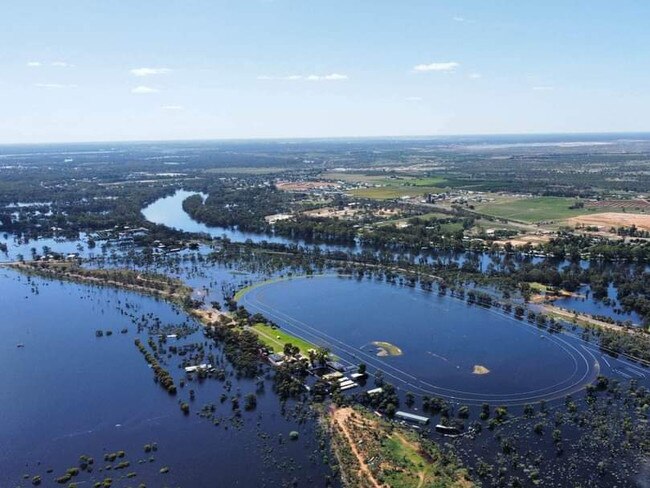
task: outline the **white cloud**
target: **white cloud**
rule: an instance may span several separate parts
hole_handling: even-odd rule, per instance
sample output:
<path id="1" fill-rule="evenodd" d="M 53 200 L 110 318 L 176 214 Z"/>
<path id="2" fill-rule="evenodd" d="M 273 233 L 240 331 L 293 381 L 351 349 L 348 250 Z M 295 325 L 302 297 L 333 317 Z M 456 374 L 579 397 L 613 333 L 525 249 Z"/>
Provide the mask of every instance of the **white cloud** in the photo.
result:
<path id="1" fill-rule="evenodd" d="M 453 21 L 461 23 L 474 23 L 474 21 L 458 15 L 457 16 L 453 16 L 452 19 Z"/>
<path id="2" fill-rule="evenodd" d="M 349 79 L 347 75 L 335 73 L 330 74 L 326 75 L 320 77 L 319 80 L 332 81 L 340 81 L 347 80 Z"/>
<path id="3" fill-rule="evenodd" d="M 554 87 L 553 86 L 541 85 L 539 86 L 534 86 L 533 85 L 532 90 L 537 91 L 553 91 L 554 89 Z"/>
<path id="4" fill-rule="evenodd" d="M 136 94 L 150 94 L 157 93 L 161 90 L 152 87 L 146 86 L 137 86 L 131 90 L 131 93 Z"/>
<path id="5" fill-rule="evenodd" d="M 54 89 L 71 88 L 75 88 L 79 85 L 74 84 L 70 84 L 48 83 L 35 83 L 34 86 L 39 88 Z"/>
<path id="6" fill-rule="evenodd" d="M 52 61 L 54 62 L 47 63 L 49 66 L 54 67 L 74 67 L 74 65 L 64 61 Z M 41 67 L 47 65 L 44 63 L 40 61 L 30 61 L 25 64 L 29 67 Z"/>
<path id="7" fill-rule="evenodd" d="M 460 65 L 459 63 L 455 62 L 435 62 L 437 63 L 423 64 L 418 64 L 412 69 L 416 72 L 443 72 L 450 73 L 455 71 Z"/>
<path id="8" fill-rule="evenodd" d="M 160 107 L 162 108 L 160 109 L 171 111 L 179 111 L 184 110 L 184 107 L 180 105 L 165 105 Z"/>
<path id="9" fill-rule="evenodd" d="M 423 100 L 423 98 L 418 96 L 409 96 L 411 97 L 406 97 L 405 100 L 411 102 L 418 102 Z"/>
<path id="10" fill-rule="evenodd" d="M 141 68 L 137 68 L 129 70 L 131 74 L 137 77 L 143 77 L 155 75 L 166 74 L 172 71 L 168 68 L 155 68 L 143 67 Z"/>
<path id="11" fill-rule="evenodd" d="M 467 76 L 471 79 L 478 79 L 482 78 L 482 75 L 479 73 L 473 72 L 475 73 L 471 73 Z"/>
<path id="12" fill-rule="evenodd" d="M 292 81 L 342 81 L 350 79 L 347 75 L 343 74 L 335 73 L 320 75 L 313 74 L 307 75 L 297 75 L 275 76 L 262 75 L 257 77 L 258 80 Z"/>

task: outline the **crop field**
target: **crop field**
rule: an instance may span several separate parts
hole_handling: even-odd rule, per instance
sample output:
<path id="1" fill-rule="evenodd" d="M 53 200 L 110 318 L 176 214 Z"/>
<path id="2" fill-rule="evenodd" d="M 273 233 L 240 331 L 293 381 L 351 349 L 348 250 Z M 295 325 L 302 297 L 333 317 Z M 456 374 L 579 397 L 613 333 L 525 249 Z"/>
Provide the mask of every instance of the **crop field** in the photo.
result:
<path id="1" fill-rule="evenodd" d="M 446 186 L 448 182 L 445 178 L 441 177 L 424 177 L 420 178 L 411 178 L 404 180 L 406 184 L 410 185 L 419 186 Z"/>
<path id="2" fill-rule="evenodd" d="M 416 177 L 411 175 L 401 174 L 391 174 L 387 175 L 381 174 L 366 174 L 342 172 L 329 172 L 321 174 L 323 179 L 342 181 L 348 183 L 361 183 L 391 186 L 444 186 L 448 183 L 445 178 L 436 176 L 420 177 Z"/>
<path id="3" fill-rule="evenodd" d="M 409 175 L 394 175 L 372 174 L 368 175 L 356 173 L 333 172 L 323 173 L 322 178 L 340 181 L 352 184 L 376 185 L 372 188 L 364 188 L 352 190 L 351 194 L 364 198 L 387 199 L 398 198 L 404 196 L 415 196 L 427 193 L 440 193 L 445 186 L 447 182 L 444 178 L 435 176 L 429 177 L 416 177 Z"/>
<path id="4" fill-rule="evenodd" d="M 428 193 L 440 193 L 443 189 L 436 187 L 410 186 L 381 186 L 383 187 L 362 188 L 351 190 L 350 194 L 357 197 L 384 200 L 399 198 L 407 196 L 410 197 L 415 197 L 424 195 Z"/>
<path id="5" fill-rule="evenodd" d="M 586 202 L 585 206 L 590 209 L 594 209 L 600 211 L 606 211 L 619 212 L 623 211 L 644 212 L 650 212 L 650 201 L 643 199 L 632 199 L 628 200 L 607 200 Z"/>
<path id="6" fill-rule="evenodd" d="M 477 212 L 495 217 L 531 223 L 554 221 L 563 220 L 572 217 L 589 213 L 589 211 L 584 209 L 570 209 L 575 200 L 571 198 L 553 197 L 538 197 L 534 198 L 526 198 L 507 200 L 485 204 L 477 206 Z"/>

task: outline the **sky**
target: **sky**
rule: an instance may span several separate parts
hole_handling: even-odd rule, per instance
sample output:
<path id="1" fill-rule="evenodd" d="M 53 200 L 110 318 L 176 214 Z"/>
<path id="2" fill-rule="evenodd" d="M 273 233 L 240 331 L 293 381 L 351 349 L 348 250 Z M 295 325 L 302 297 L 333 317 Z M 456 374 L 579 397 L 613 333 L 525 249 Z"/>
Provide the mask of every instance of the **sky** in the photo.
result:
<path id="1" fill-rule="evenodd" d="M 387 136 L 650 131 L 650 1 L 638 0 L 192 0 L 3 0 L 0 12 L 0 143 L 147 140 Z"/>

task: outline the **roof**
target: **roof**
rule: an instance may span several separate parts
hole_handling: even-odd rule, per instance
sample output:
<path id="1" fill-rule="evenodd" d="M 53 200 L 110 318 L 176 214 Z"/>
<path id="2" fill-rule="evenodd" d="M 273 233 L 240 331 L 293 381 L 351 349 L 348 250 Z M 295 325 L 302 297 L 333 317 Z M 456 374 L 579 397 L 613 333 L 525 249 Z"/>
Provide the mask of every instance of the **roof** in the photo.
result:
<path id="1" fill-rule="evenodd" d="M 395 415 L 395 416 L 405 420 L 409 420 L 425 424 L 429 422 L 429 418 L 427 417 L 422 416 L 402 411 L 397 411 Z"/>

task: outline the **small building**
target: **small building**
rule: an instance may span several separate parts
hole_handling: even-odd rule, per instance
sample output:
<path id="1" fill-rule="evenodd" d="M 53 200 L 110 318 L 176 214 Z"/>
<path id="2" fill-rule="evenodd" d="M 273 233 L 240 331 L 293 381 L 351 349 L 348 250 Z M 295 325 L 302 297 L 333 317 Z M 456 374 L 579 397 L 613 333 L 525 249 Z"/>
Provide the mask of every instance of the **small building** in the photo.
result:
<path id="1" fill-rule="evenodd" d="M 329 373 L 322 376 L 322 379 L 326 381 L 332 381 L 337 380 L 337 379 L 342 377 L 344 375 L 340 372 L 338 371 L 334 371 L 336 372 Z"/>
<path id="2" fill-rule="evenodd" d="M 192 366 L 188 366 L 184 368 L 187 374 L 188 373 L 189 373 L 201 371 L 207 371 L 213 368 L 211 364 L 202 363 L 202 364 Z"/>
<path id="3" fill-rule="evenodd" d="M 435 427 L 436 431 L 446 436 L 456 436 L 460 434 L 460 433 L 459 429 L 455 427 L 447 426 L 441 424 L 437 424 Z"/>
<path id="4" fill-rule="evenodd" d="M 333 369 L 341 372 L 345 370 L 345 366 L 342 364 L 338 362 L 334 361 L 328 361 L 328 366 Z"/>
<path id="5" fill-rule="evenodd" d="M 421 424 L 422 425 L 426 425 L 430 422 L 430 418 L 402 411 L 398 411 L 395 413 L 395 417 L 404 420 Z"/>
<path id="6" fill-rule="evenodd" d="M 270 363 L 274 366 L 279 366 L 283 364 L 285 359 L 284 355 L 279 353 L 272 353 L 274 354 L 270 354 L 267 358 Z"/>

